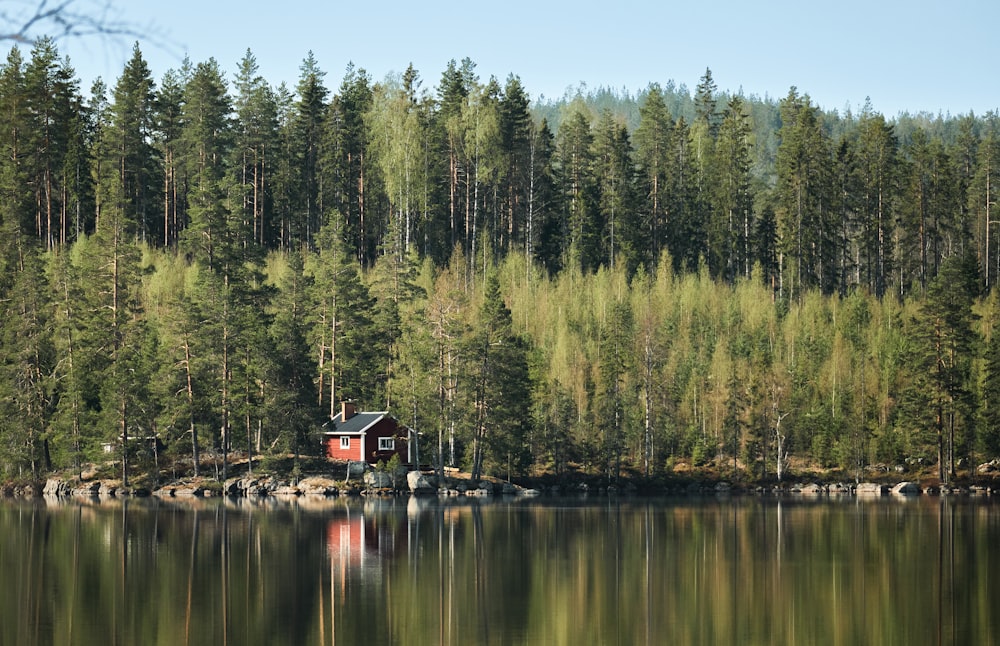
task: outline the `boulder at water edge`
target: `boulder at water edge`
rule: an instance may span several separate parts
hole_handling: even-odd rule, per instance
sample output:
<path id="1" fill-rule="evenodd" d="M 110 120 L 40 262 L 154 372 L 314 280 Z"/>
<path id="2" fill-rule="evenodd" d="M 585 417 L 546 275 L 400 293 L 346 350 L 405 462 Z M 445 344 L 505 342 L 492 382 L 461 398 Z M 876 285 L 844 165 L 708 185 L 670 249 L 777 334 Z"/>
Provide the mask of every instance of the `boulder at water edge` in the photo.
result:
<path id="1" fill-rule="evenodd" d="M 856 488 L 856 495 L 868 495 L 881 496 L 886 494 L 887 486 L 876 483 L 871 483 L 867 482 L 858 484 Z"/>
<path id="2" fill-rule="evenodd" d="M 915 495 L 921 495 L 921 489 L 916 483 L 905 481 L 898 483 L 892 487 L 891 492 L 894 495 L 904 496 Z"/>
<path id="3" fill-rule="evenodd" d="M 418 471 L 409 471 L 407 474 L 407 484 L 410 491 L 414 493 L 432 493 L 436 491 L 436 487 L 429 477 Z"/>

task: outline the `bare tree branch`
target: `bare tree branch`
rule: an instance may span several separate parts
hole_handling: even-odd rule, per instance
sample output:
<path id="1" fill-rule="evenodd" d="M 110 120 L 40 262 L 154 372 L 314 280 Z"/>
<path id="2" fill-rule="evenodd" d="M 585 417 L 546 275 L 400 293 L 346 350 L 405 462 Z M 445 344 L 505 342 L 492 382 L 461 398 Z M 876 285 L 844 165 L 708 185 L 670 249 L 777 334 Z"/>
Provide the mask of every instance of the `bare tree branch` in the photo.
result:
<path id="1" fill-rule="evenodd" d="M 0 0 L 0 41 L 30 44 L 43 35 L 58 40 L 96 36 L 116 38 L 143 38 L 148 40 L 153 30 L 149 27 L 142 27 L 133 23 L 117 19 L 112 0 L 59 0 L 55 2 L 48 0 Z"/>

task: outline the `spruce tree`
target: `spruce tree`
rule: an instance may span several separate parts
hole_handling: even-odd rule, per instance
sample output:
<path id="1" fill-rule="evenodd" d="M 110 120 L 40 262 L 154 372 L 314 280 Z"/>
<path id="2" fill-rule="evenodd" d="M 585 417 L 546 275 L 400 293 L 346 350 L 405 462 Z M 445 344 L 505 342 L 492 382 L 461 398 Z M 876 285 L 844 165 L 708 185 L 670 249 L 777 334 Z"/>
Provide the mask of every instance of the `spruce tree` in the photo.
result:
<path id="1" fill-rule="evenodd" d="M 315 365 L 310 355 L 307 339 L 308 296 L 310 289 L 310 278 L 304 271 L 304 260 L 301 252 L 293 251 L 288 254 L 288 268 L 273 301 L 274 314 L 268 339 L 273 354 L 270 373 L 267 379 L 270 395 L 265 401 L 267 417 L 274 428 L 279 429 L 284 440 L 283 445 L 292 452 L 295 460 L 294 475 L 298 475 L 298 460 L 303 451 L 311 454 L 315 452 L 310 441 L 310 432 L 316 425 L 319 415 L 313 377 Z M 248 450 L 252 450 L 252 444 L 248 441 Z"/>
<path id="2" fill-rule="evenodd" d="M 912 331 L 914 350 L 911 356 L 914 379 L 908 394 L 909 412 L 915 424 L 929 426 L 934 436 L 941 482 L 949 482 L 955 475 L 956 452 L 962 449 L 956 444 L 956 434 L 964 435 L 964 446 L 967 451 L 974 441 L 973 394 L 970 378 L 976 340 L 972 325 L 975 316 L 972 310 L 978 279 L 974 257 L 970 254 L 965 256 L 951 256 L 942 264 L 940 272 L 929 285 L 926 298 L 922 303 Z"/>
<path id="3" fill-rule="evenodd" d="M 16 221 L 7 221 L 1 230 L 3 241 L 0 252 L 4 266 L 5 282 L 9 282 L 9 290 L 5 289 L 0 304 L 0 314 L 4 323 L 0 328 L 3 352 L 0 358 L 0 411 L 5 421 L 0 425 L 0 458 L 7 476 L 27 476 L 36 484 L 44 473 L 52 469 L 49 434 L 56 357 L 52 341 L 47 286 L 36 239 L 22 233 Z"/>
<path id="4" fill-rule="evenodd" d="M 527 358 L 528 354 L 525 342 L 512 328 L 511 314 L 503 300 L 495 271 L 487 275 L 483 303 L 469 339 L 466 358 L 474 392 L 472 416 L 472 435 L 469 459 L 471 478 L 478 481 L 485 468 L 504 469 L 509 477 L 522 471 L 529 456 L 526 443 L 530 426 L 530 387 Z"/>

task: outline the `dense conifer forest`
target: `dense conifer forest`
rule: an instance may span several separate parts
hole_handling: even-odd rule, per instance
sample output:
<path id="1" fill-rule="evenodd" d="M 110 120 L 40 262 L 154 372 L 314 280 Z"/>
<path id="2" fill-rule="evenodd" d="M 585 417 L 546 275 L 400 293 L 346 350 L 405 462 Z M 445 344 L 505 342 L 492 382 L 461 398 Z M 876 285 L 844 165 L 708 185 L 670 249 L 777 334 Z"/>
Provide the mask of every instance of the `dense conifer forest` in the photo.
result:
<path id="1" fill-rule="evenodd" d="M 434 83 L 412 69 L 379 81 L 351 64 L 337 83 L 308 54 L 294 88 L 263 79 L 251 51 L 228 73 L 213 59 L 154 74 L 137 46 L 118 79 L 84 89 L 52 40 L 41 39 L 28 51 L 14 47 L 0 68 L 0 480 L 38 480 L 53 471 L 78 472 L 113 451 L 124 479 L 172 465 L 223 478 L 230 455 L 317 455 L 321 425 L 346 398 L 366 409 L 388 410 L 420 434 L 423 460 L 501 476 L 572 473 L 660 477 L 682 466 L 707 466 L 745 480 L 779 478 L 798 461 L 860 477 L 873 467 L 932 464 L 942 481 L 1000 454 L 1000 337 L 992 334 L 999 317 L 1000 239 L 996 210 L 1000 163 L 997 114 L 883 116 L 866 104 L 857 114 L 824 110 L 796 87 L 780 100 L 719 92 L 708 69 L 695 88 L 652 84 L 637 96 L 599 89 L 536 104 L 517 76 L 482 79 L 471 60 L 451 61 Z M 167 447 L 152 455 L 153 435 Z"/>

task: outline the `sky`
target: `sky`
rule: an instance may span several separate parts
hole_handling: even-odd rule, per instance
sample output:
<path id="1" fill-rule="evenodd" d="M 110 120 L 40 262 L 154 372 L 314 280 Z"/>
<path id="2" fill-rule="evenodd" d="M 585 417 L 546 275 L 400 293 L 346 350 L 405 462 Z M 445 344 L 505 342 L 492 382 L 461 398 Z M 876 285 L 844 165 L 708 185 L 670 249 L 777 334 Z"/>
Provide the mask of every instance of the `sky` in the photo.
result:
<path id="1" fill-rule="evenodd" d="M 180 65 L 186 53 L 195 64 L 213 56 L 230 79 L 248 48 L 254 53 L 264 78 L 275 86 L 283 81 L 294 89 L 302 60 L 312 50 L 332 92 L 338 88 L 349 63 L 366 70 L 375 82 L 404 71 L 411 62 L 422 78 L 424 89 L 434 91 L 449 60 L 471 59 L 481 80 L 517 75 L 532 99 L 561 97 L 568 91 L 606 87 L 635 94 L 654 82 L 684 84 L 692 91 L 709 68 L 719 91 L 780 99 L 794 86 L 823 109 L 859 112 L 869 98 L 873 109 L 892 119 L 900 113 L 982 114 L 1000 107 L 1000 39 L 995 36 L 1000 10 L 997 0 L 843 0 L 821 3 L 798 0 L 721 0 L 677 2 L 670 0 L 553 1 L 511 0 L 496 3 L 395 0 L 365 1 L 99 0 L 113 4 L 113 18 L 133 25 L 141 35 L 140 48 L 156 80 Z M 130 54 L 134 39 L 89 37 L 59 40 L 60 53 L 69 55 L 86 92 L 97 75 L 112 88 Z"/>

